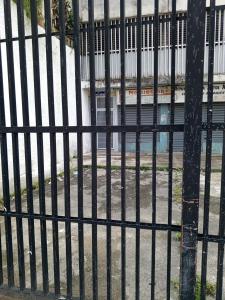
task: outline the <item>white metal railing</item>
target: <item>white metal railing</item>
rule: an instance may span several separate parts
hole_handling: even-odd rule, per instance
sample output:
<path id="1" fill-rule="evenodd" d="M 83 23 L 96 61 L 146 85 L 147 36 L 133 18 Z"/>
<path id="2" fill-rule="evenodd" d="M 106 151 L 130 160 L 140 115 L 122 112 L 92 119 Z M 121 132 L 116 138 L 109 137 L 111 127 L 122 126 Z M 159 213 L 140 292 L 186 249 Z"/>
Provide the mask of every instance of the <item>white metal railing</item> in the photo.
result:
<path id="1" fill-rule="evenodd" d="M 169 14 L 160 16 L 159 29 L 159 48 L 158 53 L 159 59 L 158 74 L 162 77 L 170 76 L 171 70 L 171 16 Z M 143 17 L 142 50 L 142 77 L 149 77 L 153 76 L 154 68 L 153 26 L 153 16 Z M 225 9 L 222 7 L 216 9 L 215 36 L 215 40 L 214 45 L 215 49 L 214 70 L 215 74 L 225 74 Z M 137 63 L 137 51 L 136 18 L 131 18 L 126 20 L 126 49 L 125 53 L 126 69 L 126 78 L 136 78 Z M 177 20 L 176 47 L 176 75 L 181 76 L 185 75 L 186 47 L 186 13 L 177 13 Z M 111 79 L 120 79 L 120 37 L 119 20 L 112 20 L 110 34 L 111 38 L 110 45 Z M 104 65 L 105 61 L 104 52 L 104 22 L 96 22 L 95 47 L 96 80 L 104 80 L 105 76 Z M 87 24 L 83 24 L 81 39 L 81 58 L 82 80 L 89 80 L 89 62 Z M 207 74 L 208 68 L 208 50 L 209 12 L 206 12 L 205 50 L 205 54 L 204 73 Z"/>

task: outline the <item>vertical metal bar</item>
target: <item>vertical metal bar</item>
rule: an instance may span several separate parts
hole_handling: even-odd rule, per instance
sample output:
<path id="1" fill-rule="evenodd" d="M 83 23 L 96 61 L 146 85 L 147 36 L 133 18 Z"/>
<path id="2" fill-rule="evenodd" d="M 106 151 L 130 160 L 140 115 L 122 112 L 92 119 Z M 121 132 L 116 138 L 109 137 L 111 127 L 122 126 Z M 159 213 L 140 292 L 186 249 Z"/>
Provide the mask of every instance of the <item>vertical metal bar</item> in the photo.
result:
<path id="1" fill-rule="evenodd" d="M 167 27 L 166 16 L 164 16 L 162 23 L 164 30 L 164 66 L 165 70 L 164 74 L 166 75 L 167 70 L 168 72 L 167 56 L 167 41 L 166 41 L 168 33 L 167 31 Z"/>
<path id="2" fill-rule="evenodd" d="M 225 70 L 224 66 L 225 68 L 224 64 L 225 56 L 224 58 L 225 54 L 225 46 L 224 48 L 225 40 L 225 10 L 223 10 L 223 22 L 222 20 L 223 26 L 223 30 L 222 45 L 222 73 L 224 73 L 224 68 Z"/>
<path id="3" fill-rule="evenodd" d="M 110 27 L 109 14 L 109 0 L 104 0 L 104 18 L 105 30 L 104 34 L 105 38 L 105 96 L 106 118 L 106 126 L 111 126 L 111 98 L 110 75 L 110 30 L 109 25 Z M 112 138 L 111 132 L 107 132 L 106 135 L 106 217 L 109 222 L 111 219 L 111 136 Z M 111 269 L 112 262 L 111 261 L 111 227 L 109 224 L 107 227 L 107 251 L 106 249 L 107 255 L 107 300 L 111 299 Z M 116 30 L 115 32 L 115 51 L 116 49 Z"/>
<path id="4" fill-rule="evenodd" d="M 218 49 L 217 38 L 218 33 L 217 32 L 217 25 L 218 23 L 217 18 L 218 20 L 217 9 L 215 12 L 215 35 L 214 44 L 215 50 L 214 57 L 214 61 L 217 62 L 217 58 L 218 59 L 216 54 Z M 218 71 L 218 67 L 217 63 L 215 63 L 214 68 L 214 72 L 217 73 Z"/>
<path id="5" fill-rule="evenodd" d="M 3 263 L 2 248 L 2 230 L 0 225 L 0 285 L 4 284 L 3 283 Z"/>
<path id="6" fill-rule="evenodd" d="M 135 22 L 132 20 L 130 20 L 130 52 L 134 52 L 132 51 L 136 49 L 133 49 L 133 26 L 132 22 Z M 135 27 L 134 28 L 135 30 Z"/>
<path id="7" fill-rule="evenodd" d="M 24 24 L 24 8 L 22 0 L 17 0 L 17 12 L 18 26 L 19 48 L 20 63 L 21 85 L 22 104 L 23 114 L 23 126 L 29 126 L 29 108 L 28 95 L 27 76 L 26 53 L 25 35 Z M 33 199 L 32 176 L 32 172 L 31 149 L 30 134 L 25 132 L 24 137 L 25 159 L 26 177 L 27 199 L 27 206 L 29 214 L 33 214 Z M 31 290 L 35 291 L 37 287 L 36 270 L 36 252 L 35 245 L 34 224 L 34 220 L 30 218 L 28 219 L 29 241 L 30 266 Z"/>
<path id="8" fill-rule="evenodd" d="M 205 33 L 204 46 L 205 48 L 204 47 L 205 51 L 206 52 L 207 46 L 206 48 L 207 43 L 207 13 L 206 11 L 205 18 L 205 22 L 206 26 Z M 209 62 L 205 59 L 204 62 L 204 71 L 205 69 L 206 62 Z M 205 54 L 205 58 L 206 58 L 206 53 Z"/>
<path id="9" fill-rule="evenodd" d="M 80 53 L 80 36 L 79 13 L 79 0 L 73 0 L 73 5 L 74 27 L 74 38 L 75 60 L 75 69 L 76 99 L 77 121 L 77 126 L 82 127 L 83 120 L 82 119 L 82 111 L 81 80 L 81 76 Z M 83 136 L 82 132 L 77 132 L 77 146 L 78 168 L 78 216 L 81 221 L 83 217 Z M 78 223 L 79 252 L 79 275 L 80 283 L 79 281 L 80 289 L 80 299 L 83 300 L 85 299 L 85 284 L 84 261 L 84 234 L 83 223 Z"/>
<path id="10" fill-rule="evenodd" d="M 51 27 L 51 14 L 50 1 L 48 0 L 44 0 L 45 16 L 45 20 L 46 42 L 46 65 L 47 63 L 48 96 L 49 123 L 50 127 L 55 127 L 55 118 L 54 95 L 53 70 L 52 46 Z M 55 218 L 58 214 L 57 193 L 57 168 L 56 145 L 56 133 L 50 133 L 50 143 L 51 165 L 51 192 L 52 210 L 52 214 Z M 54 273 L 54 284 L 55 294 L 58 295 L 60 294 L 60 278 L 59 255 L 59 249 L 58 226 L 58 221 L 52 221 L 52 225 L 53 251 Z"/>
<path id="11" fill-rule="evenodd" d="M 150 55 L 150 50 L 151 52 L 150 45 L 151 47 L 150 38 L 150 18 L 148 15 L 147 20 L 148 21 L 147 28 L 147 72 L 146 76 L 150 76 L 151 74 L 151 70 Z"/>
<path id="12" fill-rule="evenodd" d="M 66 33 L 65 20 L 65 0 L 59 1 L 59 21 L 60 43 L 60 54 L 61 76 L 61 92 L 62 108 L 63 126 L 69 126 L 68 113 L 68 105 L 67 82 L 67 77 L 66 54 L 66 44 L 65 37 Z M 65 213 L 65 217 L 69 218 L 71 214 L 70 199 L 70 161 L 69 154 L 70 156 L 69 149 L 69 132 L 63 134 L 64 161 L 64 195 Z M 68 220 L 65 222 L 66 252 L 66 261 L 67 283 L 67 297 L 72 298 L 72 260 L 71 237 L 71 224 Z"/>
<path id="13" fill-rule="evenodd" d="M 208 128 L 206 136 L 206 151 L 205 174 L 205 181 L 204 202 L 204 206 L 203 229 L 203 235 L 205 238 L 208 236 L 209 222 L 209 209 L 210 193 L 211 171 L 211 166 L 212 144 L 212 131 L 210 127 L 212 120 L 213 115 L 212 111 L 213 107 L 213 93 L 214 59 L 214 47 L 215 29 L 214 31 L 215 25 L 215 0 L 210 0 L 210 8 L 209 31 L 209 44 L 208 67 L 208 91 L 207 114 L 207 120 Z M 207 239 L 203 239 L 202 248 L 202 255 L 201 278 L 201 300 L 205 299 L 206 295 L 206 289 L 207 269 L 208 247 L 208 243 Z"/>
<path id="14" fill-rule="evenodd" d="M 184 72 L 183 68 L 184 62 L 183 64 L 184 56 L 184 20 L 182 20 L 181 23 L 181 74 L 185 73 Z M 182 14 L 182 17 L 184 17 L 184 14 Z"/>
<path id="15" fill-rule="evenodd" d="M 171 66 L 172 54 L 171 39 L 172 26 L 173 10 L 173 2 L 172 5 L 172 11 L 171 18 L 172 19 L 168 20 L 168 75 L 171 75 Z M 171 46 L 171 50 L 170 52 L 170 48 Z M 171 56 L 170 54 L 171 52 Z"/>
<path id="16" fill-rule="evenodd" d="M 176 59 L 177 73 L 179 72 L 178 57 L 178 29 L 179 23 L 178 25 L 178 20 L 177 20 L 177 24 L 176 39 Z M 177 12 L 177 19 L 178 19 L 179 14 Z"/>
<path id="17" fill-rule="evenodd" d="M 104 63 L 103 60 L 104 56 L 103 53 L 104 55 L 103 48 L 103 40 L 104 36 L 103 35 L 103 30 L 101 27 L 100 32 L 100 46 L 101 60 L 100 69 L 103 74 L 103 67 Z M 100 25 L 101 26 L 103 26 L 102 22 Z"/>
<path id="18" fill-rule="evenodd" d="M 218 234 L 220 239 L 224 239 L 225 229 L 225 131 L 223 131 L 223 144 L 222 165 L 221 186 L 220 206 L 219 221 L 219 232 Z M 218 249 L 217 270 L 217 275 L 216 296 L 216 300 L 218 300 L 222 299 L 224 294 L 223 291 L 223 287 L 224 265 L 224 243 L 219 243 L 218 245 Z M 221 22 L 220 21 L 222 17 L 222 13 L 220 9 L 219 12 L 219 19 L 218 24 L 219 22 L 218 35 L 218 44 L 219 50 L 221 46 L 220 44 Z M 219 65 L 218 67 L 218 73 L 219 71 Z M 218 61 L 219 63 L 219 59 L 218 57 Z"/>
<path id="19" fill-rule="evenodd" d="M 121 48 L 120 41 L 121 43 L 120 38 L 120 19 L 118 22 L 119 27 L 118 28 L 118 47 L 117 52 L 118 54 Z M 111 30 L 110 29 L 110 31 L 111 31 Z"/>
<path id="20" fill-rule="evenodd" d="M 136 53 L 137 51 L 137 25 L 135 25 L 133 29 L 134 29 L 134 47 L 133 49 Z M 135 24 L 137 24 L 137 18 L 135 18 L 134 21 Z"/>
<path id="21" fill-rule="evenodd" d="M 88 57 L 89 53 L 88 48 L 89 48 L 88 41 L 88 26 L 86 23 L 85 27 L 86 31 L 85 30 L 85 35 L 86 51 L 86 56 L 85 54 L 86 61 L 85 59 L 86 63 L 85 65 L 86 67 L 86 74 L 89 74 L 86 76 L 87 80 L 88 80 L 90 76 L 88 66 Z"/>
<path id="22" fill-rule="evenodd" d="M 14 57 L 12 37 L 11 11 L 11 5 L 10 1 L 4 0 L 5 25 L 6 39 L 7 64 L 8 70 L 8 82 L 9 90 L 10 112 L 11 126 L 17 126 L 17 114 L 16 95 L 15 84 L 14 61 Z M 15 199 L 16 213 L 22 213 L 21 200 L 20 174 L 19 152 L 19 148 L 18 133 L 12 133 L 12 140 L 13 162 L 14 184 Z M 19 279 L 20 284 L 20 288 L 22 291 L 25 287 L 25 272 L 24 253 L 23 230 L 22 218 L 16 218 L 16 225 L 18 252 Z"/>
<path id="23" fill-rule="evenodd" d="M 41 97 L 40 74 L 39 48 L 38 37 L 38 28 L 36 0 L 31 0 L 31 19 L 32 41 L 33 69 L 34 83 L 35 106 L 36 122 L 36 126 L 42 126 L 42 118 Z M 38 164 L 38 170 L 39 192 L 39 198 L 40 214 L 44 217 L 46 213 L 45 200 L 45 190 L 44 167 L 43 142 L 43 137 L 42 133 L 37 133 L 37 142 Z M 49 290 L 48 262 L 47 249 L 47 241 L 46 224 L 46 220 L 42 219 L 40 220 L 41 230 L 41 236 L 42 268 L 43 290 L 44 293 L 47 294 Z"/>
<path id="24" fill-rule="evenodd" d="M 174 125 L 174 121 L 175 99 L 176 77 L 175 51 L 176 53 L 176 29 L 177 25 L 176 18 L 176 0 L 173 0 L 172 3 L 171 26 L 172 37 L 171 42 L 172 43 L 171 48 L 171 92 L 170 115 L 170 125 Z M 168 226 L 172 226 L 172 211 L 173 189 L 173 139 L 174 141 L 173 131 L 169 131 L 169 161 L 168 184 Z M 170 300 L 171 286 L 171 231 L 169 229 L 167 239 L 167 300 Z M 170 42 L 167 46 L 170 47 Z"/>
<path id="25" fill-rule="evenodd" d="M 94 0 L 88 0 L 88 5 L 89 27 L 89 48 L 90 80 L 90 90 L 91 112 L 91 125 L 96 127 L 96 99 L 95 76 L 95 56 L 94 52 L 95 42 L 94 17 Z M 92 132 L 91 138 L 92 152 L 92 217 L 95 222 L 97 219 L 97 145 L 96 132 Z M 92 277 L 93 283 L 93 300 L 98 300 L 98 273 L 97 240 L 97 225 L 93 223 L 92 228 L 92 265 L 93 279 Z"/>
<path id="26" fill-rule="evenodd" d="M 222 163 L 222 167 L 221 188 L 220 207 L 219 226 L 219 238 L 223 239 L 224 238 L 225 228 L 225 130 L 223 133 L 223 148 Z M 223 291 L 223 286 L 224 266 L 224 243 L 219 243 L 218 245 L 218 249 L 217 270 L 217 275 L 216 296 L 216 300 L 218 300 L 222 299 L 224 294 Z"/>
<path id="27" fill-rule="evenodd" d="M 180 14 L 178 14 L 177 25 L 177 66 L 178 66 L 177 68 L 178 74 L 181 74 L 180 57 L 180 18 L 179 20 Z"/>
<path id="28" fill-rule="evenodd" d="M 129 24 L 127 19 L 127 26 L 125 27 L 126 33 L 126 52 L 130 52 L 128 51 L 129 47 L 129 28 L 130 30 Z"/>
<path id="29" fill-rule="evenodd" d="M 83 56 L 85 53 L 85 48 L 84 41 L 85 31 L 83 31 L 84 27 L 83 24 L 79 27 L 80 29 L 79 35 L 80 43 L 80 48 L 81 46 L 80 50 L 80 54 Z M 72 0 L 72 7 L 74 6 L 74 2 Z M 74 16 L 74 12 L 73 10 L 73 14 Z M 73 20 L 74 22 L 74 17 Z"/>
<path id="30" fill-rule="evenodd" d="M 112 26 L 111 30 L 110 39 L 111 47 L 111 51 L 112 55 L 114 52 L 113 49 L 114 51 L 113 46 L 113 31 L 114 33 L 113 28 Z M 114 69 L 115 69 L 112 63 L 111 70 L 113 77 L 115 73 L 114 74 Z M 111 25 L 113 25 L 113 19 L 111 22 Z"/>
<path id="31" fill-rule="evenodd" d="M 8 163 L 7 142 L 7 138 L 6 133 L 1 133 L 0 138 L 1 136 L 1 154 L 2 176 L 3 196 L 4 208 L 6 211 L 10 211 L 10 199 L 9 182 Z M 13 255 L 12 234 L 12 230 L 11 219 L 8 215 L 5 218 L 5 226 L 6 246 L 7 266 L 7 270 L 8 286 L 13 288 L 14 284 L 14 272 Z M 1 48 L 1 44 L 0 47 L 0 125 L 4 127 L 6 125 L 5 118 L 5 105 L 4 101 L 3 78 L 2 61 Z"/>
<path id="32" fill-rule="evenodd" d="M 118 33 L 118 28 L 117 27 L 118 23 L 116 19 L 115 24 L 116 25 L 115 32 L 115 55 L 117 52 L 117 47 Z M 119 75 L 117 75 L 118 73 L 118 66 L 119 65 L 115 64 L 115 77 Z"/>
<path id="33" fill-rule="evenodd" d="M 153 77 L 154 73 L 154 17 L 151 18 L 152 22 L 150 23 L 151 29 L 151 59 L 152 65 L 151 63 L 152 68 L 152 72 L 151 74 Z"/>
<path id="34" fill-rule="evenodd" d="M 159 1 L 155 0 L 154 3 L 154 40 L 154 85 L 153 120 L 153 125 L 157 125 L 158 102 L 158 59 L 159 37 L 158 38 L 159 31 Z M 156 166 L 157 144 L 157 133 L 153 132 L 152 158 L 152 225 L 156 224 Z M 152 261 L 151 270 L 151 299 L 154 300 L 155 298 L 155 265 L 156 243 L 156 232 L 153 228 L 152 233 L 152 256 L 151 263 Z"/>
<path id="35" fill-rule="evenodd" d="M 186 300 L 195 299 L 196 271 L 197 238 L 198 228 L 199 191 L 200 170 L 201 144 L 202 101 L 203 90 L 204 48 L 205 18 L 205 8 L 206 0 L 197 1 L 189 0 L 188 3 L 187 28 L 187 48 L 186 71 L 186 83 L 185 112 L 184 135 L 183 182 L 182 220 L 181 262 L 180 270 L 180 296 L 181 300 Z"/>
<path id="36" fill-rule="evenodd" d="M 142 86 L 141 82 L 142 74 L 142 21 L 142 0 L 137 0 L 137 26 L 135 31 L 136 33 L 136 39 L 137 63 L 137 117 L 136 121 L 138 126 L 142 125 L 141 124 L 141 90 Z M 136 134 L 136 224 L 140 223 L 140 137 L 141 135 L 139 131 Z M 140 299 L 140 228 L 136 227 L 136 261 L 135 272 L 136 276 L 135 281 L 135 287 L 136 295 L 135 299 L 138 300 Z"/>
<path id="37" fill-rule="evenodd" d="M 120 92 L 121 114 L 121 124 L 123 127 L 126 123 L 125 106 L 125 46 L 126 48 L 125 41 L 126 36 L 125 23 L 125 0 L 120 0 L 120 61 L 121 69 Z M 126 219 L 126 132 L 122 130 L 121 135 L 121 219 L 123 223 Z M 126 230 L 125 226 L 122 226 L 121 231 L 121 300 L 126 300 Z"/>
<path id="38" fill-rule="evenodd" d="M 161 71 L 162 69 L 162 73 L 165 74 L 164 71 L 165 66 L 163 62 L 164 54 L 163 47 L 164 49 L 163 44 L 163 23 L 162 16 L 160 16 L 159 19 L 159 51 L 160 49 L 159 55 L 160 53 L 159 60 L 159 67 Z"/>
<path id="39" fill-rule="evenodd" d="M 99 30 L 98 29 L 96 25 L 95 32 L 96 44 L 95 42 L 96 47 L 95 51 L 96 57 L 96 77 L 98 77 L 100 68 L 99 63 L 100 53 L 98 51 L 99 41 L 98 34 Z"/>
<path id="40" fill-rule="evenodd" d="M 146 48 L 146 24 L 141 25 L 143 26 L 143 27 L 142 31 L 143 29 L 142 42 L 142 50 L 144 54 L 145 60 L 146 58 L 145 54 Z M 146 74 L 145 69 L 146 71 L 146 65 L 144 65 L 143 68 L 142 75 Z M 142 19 L 145 20 L 146 20 L 146 16 L 145 18 Z"/>
<path id="41" fill-rule="evenodd" d="M 222 14 L 221 10 L 218 10 L 218 47 L 217 62 L 217 73 L 220 73 L 221 59 L 220 60 L 221 46 L 221 22 Z"/>
<path id="42" fill-rule="evenodd" d="M 171 59 L 170 52 L 170 18 L 168 14 L 168 20 L 166 22 L 166 39 L 167 55 L 167 75 L 170 76 L 171 74 L 170 70 L 171 66 L 171 62 L 170 57 Z M 172 18 L 172 15 L 171 16 Z"/>

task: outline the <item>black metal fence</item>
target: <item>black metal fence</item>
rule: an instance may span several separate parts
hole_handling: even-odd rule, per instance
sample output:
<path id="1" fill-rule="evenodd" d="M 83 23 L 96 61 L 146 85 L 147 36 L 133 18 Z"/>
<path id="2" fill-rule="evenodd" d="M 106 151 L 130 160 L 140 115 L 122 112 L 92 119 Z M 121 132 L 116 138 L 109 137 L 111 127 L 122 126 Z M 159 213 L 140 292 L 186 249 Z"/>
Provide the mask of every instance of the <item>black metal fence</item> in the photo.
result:
<path id="1" fill-rule="evenodd" d="M 195 299 L 197 244 L 202 242 L 201 299 L 206 299 L 206 289 L 208 250 L 209 242 L 218 245 L 216 292 L 216 299 L 221 300 L 224 294 L 223 287 L 225 228 L 225 141 L 223 151 L 218 235 L 209 234 L 209 215 L 212 143 L 212 130 L 224 130 L 224 123 L 212 123 L 214 42 L 215 14 L 215 0 L 210 1 L 209 59 L 207 123 L 201 121 L 203 78 L 205 15 L 205 0 L 189 0 L 187 16 L 187 44 L 185 125 L 174 125 L 175 90 L 176 84 L 175 78 L 176 18 L 176 1 L 172 1 L 171 86 L 170 125 L 161 125 L 157 124 L 158 93 L 159 0 L 154 0 L 154 125 L 141 125 L 142 94 L 142 66 L 142 0 L 137 1 L 137 119 L 136 126 L 125 125 L 126 110 L 125 45 L 125 0 L 120 0 L 120 45 L 121 67 L 120 93 L 121 101 L 121 125 L 112 125 L 110 109 L 111 84 L 110 73 L 110 51 L 109 0 L 104 0 L 105 74 L 106 126 L 96 126 L 95 40 L 94 12 L 95 8 L 94 0 L 88 0 L 89 28 L 90 92 L 91 126 L 83 126 L 80 54 L 80 31 L 79 0 L 72 0 L 73 18 L 73 37 L 75 61 L 76 98 L 74 102 L 77 113 L 77 126 L 69 125 L 68 110 L 66 51 L 65 41 L 67 33 L 65 27 L 64 1 L 59 1 L 59 34 L 53 33 L 51 27 L 51 13 L 50 0 L 44 0 L 45 34 L 38 33 L 36 0 L 30 0 L 31 35 L 25 35 L 23 1 L 17 0 L 18 37 L 12 37 L 11 1 L 4 0 L 5 30 L 5 39 L 1 39 L 0 47 L 6 45 L 11 126 L 6 126 L 2 64 L 4 58 L 0 54 L 0 116 L 1 162 L 3 197 L 4 208 L 0 212 L 5 224 L 5 241 L 1 237 L 0 258 L 0 284 L 4 287 L 14 288 L 15 262 L 13 253 L 12 223 L 16 220 L 16 235 L 17 239 L 19 283 L 17 287 L 22 291 L 26 290 L 26 275 L 24 239 L 24 220 L 28 220 L 30 263 L 30 289 L 34 295 L 37 291 L 37 277 L 42 275 L 42 292 L 46 295 L 50 293 L 48 262 L 51 258 L 49 254 L 47 235 L 47 222 L 51 222 L 54 283 L 54 294 L 58 296 L 62 293 L 61 276 L 60 271 L 59 224 L 65 224 L 66 270 L 66 299 L 73 299 L 74 295 L 73 285 L 78 286 L 78 299 L 85 299 L 85 291 L 87 287 L 85 280 L 85 225 L 92 225 L 92 300 L 100 299 L 98 290 L 99 280 L 98 264 L 101 259 L 98 255 L 98 227 L 106 227 L 106 257 L 107 299 L 115 299 L 112 293 L 112 278 L 114 262 L 112 258 L 112 230 L 116 227 L 121 229 L 120 267 L 120 291 L 121 299 L 126 299 L 127 255 L 127 241 L 126 234 L 128 229 L 135 229 L 135 294 L 131 297 L 136 300 L 140 299 L 141 263 L 141 231 L 146 230 L 151 232 L 151 251 L 145 256 L 151 255 L 150 273 L 151 285 L 149 298 L 158 299 L 155 289 L 156 281 L 156 271 L 157 233 L 163 231 L 167 233 L 166 274 L 166 298 L 171 299 L 171 270 L 172 236 L 173 232 L 181 232 L 180 291 L 180 299 Z M 153 136 L 151 187 L 152 222 L 143 222 L 141 217 L 140 176 L 141 169 L 140 136 L 143 132 L 152 132 Z M 167 132 L 169 136 L 167 222 L 157 224 L 157 135 L 161 132 Z M 173 223 L 173 132 L 185 131 L 184 150 L 182 220 L 182 226 Z M 126 220 L 127 205 L 126 188 L 126 132 L 136 132 L 135 194 L 136 216 L 135 221 Z M 111 147 L 111 137 L 114 132 L 121 133 L 121 186 L 120 219 L 113 219 L 111 212 L 114 192 L 112 188 Z M 106 218 L 98 218 L 97 132 L 106 132 Z M 62 126 L 56 126 L 54 110 L 52 39 L 56 34 L 60 39 L 61 87 L 62 99 Z M 84 216 L 84 195 L 83 138 L 85 133 L 91 133 L 91 193 L 92 213 L 91 217 Z M 45 103 L 49 108 L 49 126 L 43 126 L 41 101 L 39 43 L 39 38 L 45 38 L 46 44 L 48 98 Z M 57 177 L 56 136 L 60 132 L 63 136 L 64 162 L 64 190 L 65 214 L 60 213 L 57 205 Z M 201 158 L 201 133 L 204 129 L 207 133 L 203 233 L 198 232 L 200 162 Z M 49 134 L 51 159 L 51 214 L 46 213 L 45 180 L 44 167 L 43 134 Z M 25 43 L 29 38 L 32 42 L 35 108 L 35 116 L 29 115 L 29 100 L 27 86 L 26 50 Z M 17 125 L 17 114 L 13 44 L 14 40 L 19 42 L 19 51 L 21 82 L 23 126 Z M 24 134 L 25 163 L 26 167 L 27 211 L 22 210 L 18 134 Z M 71 195 L 70 184 L 70 161 L 69 140 L 71 133 L 76 133 L 77 145 L 77 195 Z M 37 148 L 39 213 L 34 213 L 34 195 L 32 179 L 31 144 L 31 134 L 36 134 Z M 72 224 L 78 224 L 78 280 L 73 282 L 72 248 L 71 229 Z M 10 133 L 12 137 L 15 211 L 11 210 L 11 203 L 9 175 L 8 144 L 7 137 Z M 36 231 L 37 221 L 40 229 L 41 271 L 37 271 L 36 252 Z M 71 213 L 71 201 L 77 197 L 78 211 L 77 217 Z M 30 118 L 36 118 L 36 126 L 30 126 Z M 6 261 L 3 254 L 3 243 L 6 248 Z"/>

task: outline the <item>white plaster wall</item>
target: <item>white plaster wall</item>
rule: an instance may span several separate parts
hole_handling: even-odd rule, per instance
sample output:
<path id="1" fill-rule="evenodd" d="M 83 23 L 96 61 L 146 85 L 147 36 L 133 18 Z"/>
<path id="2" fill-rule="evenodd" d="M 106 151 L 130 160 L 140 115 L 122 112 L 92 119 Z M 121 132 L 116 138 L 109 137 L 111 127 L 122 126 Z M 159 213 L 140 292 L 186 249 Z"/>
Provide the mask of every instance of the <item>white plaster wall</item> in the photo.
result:
<path id="1" fill-rule="evenodd" d="M 138 0 L 125 0 L 125 4 L 126 14 L 127 17 L 135 16 L 137 14 L 137 10 L 136 5 Z M 95 19 L 99 19 L 99 20 L 104 18 L 104 0 L 94 0 Z M 118 18 L 120 15 L 120 0 L 112 0 L 114 1 L 109 1 L 110 5 L 110 18 Z M 149 15 L 154 13 L 154 0 L 142 0 L 142 11 L 143 15 Z M 83 21 L 88 21 L 88 0 L 80 0 L 80 16 Z M 159 9 L 160 13 L 165 13 L 171 10 L 171 6 L 172 0 L 159 0 Z M 177 11 L 185 11 L 187 8 L 187 0 L 177 0 Z M 225 4 L 225 0 L 216 0 L 216 5 L 221 5 Z M 209 6 L 210 0 L 206 0 L 207 6 Z"/>
<path id="2" fill-rule="evenodd" d="M 60 47 L 58 38 L 52 38 L 53 52 L 53 66 L 54 86 L 55 108 L 55 115 L 56 125 L 62 125 L 62 109 L 60 69 Z M 66 47 L 67 71 L 68 85 L 67 83 L 68 97 L 69 125 L 76 125 L 76 105 L 75 82 L 74 57 L 74 52 L 72 48 Z M 46 56 L 45 39 L 40 38 L 39 43 L 40 72 L 42 115 L 43 125 L 49 125 L 49 113 L 48 108 L 47 85 Z M 33 73 L 32 40 L 26 40 L 26 58 L 27 66 L 28 88 L 30 125 L 34 127 L 36 123 L 35 116 L 34 85 Z M 19 50 L 18 42 L 13 42 L 14 59 L 15 81 L 18 125 L 22 127 L 22 109 L 21 94 L 20 73 Z M 10 116 L 9 101 L 8 84 L 6 47 L 3 42 L 1 45 L 3 69 L 3 75 L 4 91 L 6 118 L 6 125 L 10 127 Z M 49 134 L 43 134 L 45 173 L 46 178 L 50 176 L 50 151 Z M 25 185 L 25 168 L 24 143 L 23 134 L 19 134 L 20 167 L 22 188 Z M 36 135 L 31 133 L 32 165 L 32 170 L 35 182 L 38 174 L 37 157 L 37 150 Z M 57 165 L 58 171 L 63 171 L 63 139 L 62 134 L 57 134 Z M 11 135 L 8 135 L 9 176 L 11 188 L 11 192 L 13 192 L 13 170 L 12 147 Z M 15 4 L 11 1 L 12 28 L 14 37 L 18 35 L 17 22 L 17 13 Z M 0 38 L 5 38 L 4 19 L 4 13 L 3 0 L 0 0 Z M 86 123 L 89 124 L 88 102 L 88 98 L 85 92 L 83 92 L 83 117 Z M 76 134 L 71 134 L 70 139 L 70 156 L 76 155 L 77 147 Z M 31 32 L 31 28 L 30 19 L 25 19 L 25 29 L 27 35 Z M 90 151 L 90 143 L 84 140 L 84 152 Z M 38 27 L 39 33 L 43 33 L 45 29 Z M 0 171 L 0 183 L 2 175 Z M 2 190 L 0 186 L 0 191 Z"/>
<path id="3" fill-rule="evenodd" d="M 90 106 L 89 91 L 85 86 L 85 82 L 83 82 L 81 83 L 82 93 L 82 109 L 83 125 L 86 126 L 91 125 L 91 111 Z M 83 146 L 84 152 L 90 152 L 91 150 L 91 134 L 89 133 L 84 133 L 83 136 Z"/>

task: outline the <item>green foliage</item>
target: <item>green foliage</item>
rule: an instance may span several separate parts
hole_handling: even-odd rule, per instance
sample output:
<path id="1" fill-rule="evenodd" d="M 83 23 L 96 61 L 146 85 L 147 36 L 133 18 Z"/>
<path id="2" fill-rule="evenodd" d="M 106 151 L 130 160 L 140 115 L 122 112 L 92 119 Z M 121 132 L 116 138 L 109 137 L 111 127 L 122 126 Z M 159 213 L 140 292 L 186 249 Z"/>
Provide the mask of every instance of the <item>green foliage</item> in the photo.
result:
<path id="1" fill-rule="evenodd" d="M 182 183 L 180 181 L 180 172 L 177 171 L 175 172 L 174 181 L 175 184 L 173 192 L 174 195 L 174 199 L 177 204 L 180 204 L 182 201 Z"/>
<path id="2" fill-rule="evenodd" d="M 73 13 L 71 8 L 70 5 L 66 12 L 67 13 L 66 18 L 66 28 L 68 31 L 72 31 L 74 26 L 73 15 Z"/>
<path id="3" fill-rule="evenodd" d="M 65 26 L 67 31 L 72 31 L 73 29 L 74 24 L 73 17 L 73 13 L 70 2 L 71 1 L 67 0 L 63 3 L 65 3 L 65 13 L 64 17 L 65 21 Z M 59 30 L 60 25 L 59 20 L 59 2 L 54 0 L 52 3 L 52 23 L 54 28 L 58 30 Z"/>
<path id="4" fill-rule="evenodd" d="M 180 241 L 181 239 L 181 232 L 177 232 L 175 236 L 176 241 Z"/>
<path id="5" fill-rule="evenodd" d="M 25 14 L 29 19 L 31 16 L 31 0 L 23 0 L 23 3 Z M 43 0 L 36 0 L 36 5 L 37 9 L 38 17 L 40 16 L 42 3 Z M 13 0 L 13 2 L 17 3 L 17 0 Z"/>
<path id="6" fill-rule="evenodd" d="M 208 296 L 215 297 L 216 291 L 216 286 L 215 284 L 208 281 L 206 283 L 206 295 Z M 201 277 L 198 275 L 197 274 L 196 283 L 195 296 L 195 300 L 200 300 L 201 298 Z M 175 280 L 173 280 L 172 283 L 173 287 L 177 290 L 179 290 L 179 281 Z"/>
<path id="7" fill-rule="evenodd" d="M 182 189 L 180 184 L 176 184 L 174 188 L 174 198 L 176 203 L 179 204 L 182 202 Z"/>
<path id="8" fill-rule="evenodd" d="M 207 281 L 206 284 L 206 295 L 209 296 L 214 297 L 216 293 L 216 288 L 215 284 L 212 283 Z M 196 280 L 195 300 L 200 300 L 201 298 L 201 278 L 198 274 Z"/>

